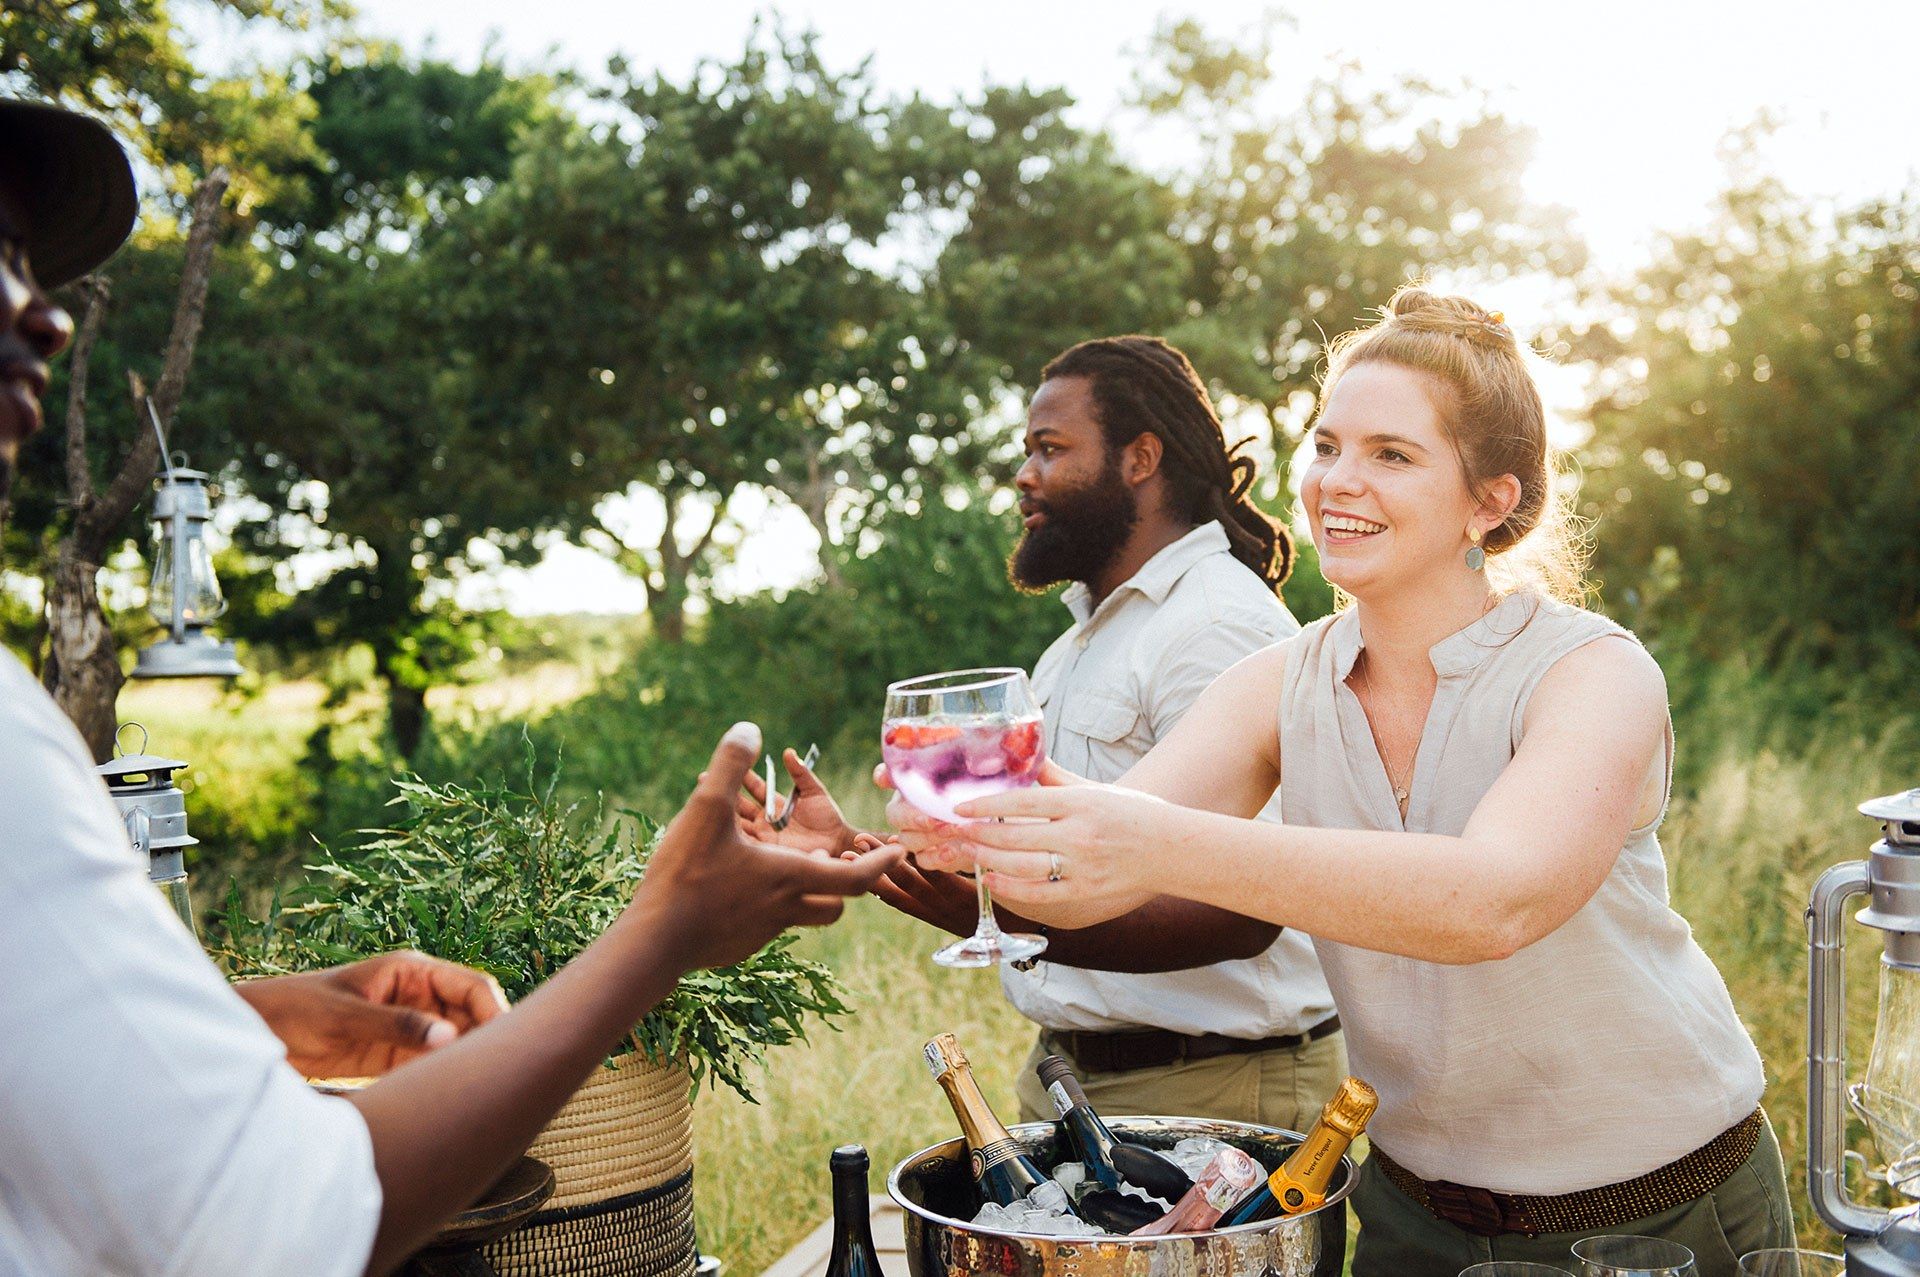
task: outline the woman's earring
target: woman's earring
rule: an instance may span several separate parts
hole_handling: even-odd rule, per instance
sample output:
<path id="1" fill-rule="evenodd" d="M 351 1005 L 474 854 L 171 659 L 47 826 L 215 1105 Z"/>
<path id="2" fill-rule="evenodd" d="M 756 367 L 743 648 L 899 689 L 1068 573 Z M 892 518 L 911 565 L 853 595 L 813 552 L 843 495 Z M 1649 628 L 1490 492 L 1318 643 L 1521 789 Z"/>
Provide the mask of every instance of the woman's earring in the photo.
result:
<path id="1" fill-rule="evenodd" d="M 1486 554 L 1480 543 L 1482 535 L 1478 528 L 1470 528 L 1469 535 L 1471 544 L 1465 554 L 1465 561 L 1468 568 L 1472 571 L 1478 572 L 1484 569 Z"/>

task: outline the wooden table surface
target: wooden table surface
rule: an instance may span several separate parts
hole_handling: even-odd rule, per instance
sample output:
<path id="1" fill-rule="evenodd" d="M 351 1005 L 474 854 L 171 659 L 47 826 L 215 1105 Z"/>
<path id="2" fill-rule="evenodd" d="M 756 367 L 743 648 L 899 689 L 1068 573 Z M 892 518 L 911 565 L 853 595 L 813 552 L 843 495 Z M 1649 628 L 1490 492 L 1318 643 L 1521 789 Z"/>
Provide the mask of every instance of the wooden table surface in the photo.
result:
<path id="1" fill-rule="evenodd" d="M 874 1195 L 869 1200 L 873 1241 L 886 1277 L 908 1277 L 901 1209 L 888 1196 Z M 823 1277 L 827 1269 L 833 1228 L 829 1218 L 766 1270 L 762 1277 Z"/>

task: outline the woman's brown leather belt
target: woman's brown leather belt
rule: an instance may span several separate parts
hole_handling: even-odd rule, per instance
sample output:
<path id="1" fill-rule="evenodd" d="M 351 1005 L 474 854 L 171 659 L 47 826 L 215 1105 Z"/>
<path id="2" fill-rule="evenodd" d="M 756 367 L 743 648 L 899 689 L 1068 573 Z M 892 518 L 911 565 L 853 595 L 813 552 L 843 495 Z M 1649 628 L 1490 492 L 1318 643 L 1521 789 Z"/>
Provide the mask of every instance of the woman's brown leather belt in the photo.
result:
<path id="1" fill-rule="evenodd" d="M 1375 1143 L 1370 1155 L 1393 1185 L 1438 1218 L 1483 1238 L 1512 1233 L 1534 1236 L 1605 1229 L 1673 1209 L 1719 1186 L 1753 1154 L 1765 1119 L 1759 1109 L 1691 1153 L 1634 1179 L 1565 1194 L 1544 1196 L 1505 1193 L 1444 1181 L 1425 1181 L 1398 1164 Z"/>

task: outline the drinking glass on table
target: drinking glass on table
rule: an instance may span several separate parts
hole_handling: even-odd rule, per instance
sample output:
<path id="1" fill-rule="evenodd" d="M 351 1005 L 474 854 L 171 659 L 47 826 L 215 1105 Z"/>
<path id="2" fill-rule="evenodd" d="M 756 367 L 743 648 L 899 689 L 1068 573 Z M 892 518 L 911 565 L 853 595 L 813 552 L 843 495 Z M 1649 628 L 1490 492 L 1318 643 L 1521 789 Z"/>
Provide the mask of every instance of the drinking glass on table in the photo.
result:
<path id="1" fill-rule="evenodd" d="M 1839 1255 L 1802 1249 L 1781 1248 L 1752 1251 L 1739 1258 L 1739 1271 L 1742 1277 L 1844 1277 L 1845 1260 Z"/>
<path id="2" fill-rule="evenodd" d="M 1694 1277 L 1697 1272 L 1693 1253 L 1686 1246 L 1661 1238 L 1626 1235 L 1602 1235 L 1580 1239 L 1572 1245 L 1571 1252 L 1578 1264 L 1581 1277 Z"/>
<path id="3" fill-rule="evenodd" d="M 892 683 L 887 690 L 881 750 L 893 785 L 902 798 L 925 815 L 947 823 L 966 824 L 953 809 L 965 801 L 1036 784 L 1044 757 L 1044 735 L 1040 713 L 1024 672 L 1010 667 L 949 672 Z M 994 917 L 983 873 L 975 873 L 979 915 L 975 934 L 936 951 L 932 960 L 948 967 L 986 967 L 1001 961 L 1031 958 L 1047 948 L 1044 937 L 1001 931 Z"/>

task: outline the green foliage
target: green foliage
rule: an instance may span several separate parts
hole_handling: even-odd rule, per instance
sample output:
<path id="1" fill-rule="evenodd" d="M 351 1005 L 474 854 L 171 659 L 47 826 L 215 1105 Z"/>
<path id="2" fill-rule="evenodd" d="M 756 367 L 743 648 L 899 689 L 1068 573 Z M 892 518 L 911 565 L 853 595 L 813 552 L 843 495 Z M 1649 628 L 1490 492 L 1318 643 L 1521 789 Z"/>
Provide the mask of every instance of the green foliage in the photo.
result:
<path id="1" fill-rule="evenodd" d="M 209 921 L 210 946 L 235 976 L 308 970 L 400 948 L 416 949 L 483 970 L 496 977 L 511 998 L 525 997 L 614 923 L 643 875 L 656 831 L 648 820 L 629 811 L 609 826 L 599 809 L 557 800 L 558 769 L 542 783 L 532 773 L 530 752 L 527 793 L 490 783 L 434 785 L 412 777 L 394 781 L 406 813 L 388 829 L 369 832 L 357 845 L 321 854 L 288 904 L 277 898 L 261 917 L 250 917 L 237 887 L 231 888 L 224 912 Z M 795 957 L 785 936 L 737 966 L 690 975 L 635 1028 L 630 1043 L 656 1062 L 687 1058 L 696 1088 L 709 1076 L 751 1100 L 746 1070 L 761 1063 L 768 1048 L 804 1040 L 809 1016 L 830 1020 L 846 1013 L 841 987 L 827 967 Z"/>
<path id="2" fill-rule="evenodd" d="M 1670 239 L 1659 261 L 1619 295 L 1628 317 L 1625 333 L 1596 334 L 1593 352 L 1606 360 L 1586 464 L 1585 512 L 1598 520 L 1596 569 L 1609 599 L 1634 623 L 1655 632 L 1678 631 L 1715 659 L 1753 650 L 1767 666 L 1832 666 L 1853 671 L 1889 662 L 1909 676 L 1920 663 L 1920 514 L 1911 482 L 1920 465 L 1920 194 L 1828 215 L 1757 179 L 1727 193 L 1716 224 L 1703 234 Z"/>
<path id="3" fill-rule="evenodd" d="M 1005 580 L 1004 563 L 1013 538 L 1008 517 L 992 511 L 985 493 L 887 515 L 869 532 L 870 554 L 844 556 L 840 584 L 717 603 L 682 643 L 649 642 L 590 694 L 540 720 L 530 728 L 541 747 L 567 750 L 569 783 L 584 791 L 600 790 L 647 809 L 681 802 L 721 732 L 743 717 L 760 723 L 771 750 L 818 741 L 831 767 L 864 771 L 876 758 L 879 715 L 887 682 L 941 669 L 1010 664 L 1029 666 L 1069 620 L 1055 598 L 1018 595 Z M 518 746 L 520 727 L 504 723 L 468 740 L 443 732 L 422 764 L 430 773 L 456 775 L 507 765 Z"/>

